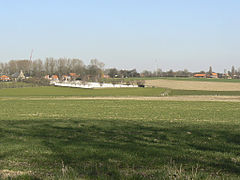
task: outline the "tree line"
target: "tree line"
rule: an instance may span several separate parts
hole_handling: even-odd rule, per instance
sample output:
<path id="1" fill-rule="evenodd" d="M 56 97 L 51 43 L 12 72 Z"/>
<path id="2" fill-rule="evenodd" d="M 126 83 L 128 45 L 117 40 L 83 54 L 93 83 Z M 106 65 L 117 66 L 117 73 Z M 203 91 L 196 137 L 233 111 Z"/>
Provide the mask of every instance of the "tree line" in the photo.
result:
<path id="1" fill-rule="evenodd" d="M 63 75 L 67 75 L 70 73 L 75 73 L 80 76 L 79 79 L 89 81 L 100 81 L 105 75 L 109 75 L 111 77 L 119 77 L 123 78 L 128 77 L 140 77 L 140 73 L 138 73 L 136 69 L 128 70 L 115 70 L 115 68 L 111 69 L 104 69 L 105 64 L 97 59 L 92 59 L 88 65 L 85 65 L 83 61 L 79 59 L 61 58 L 57 59 L 51 58 L 47 58 L 44 62 L 40 59 L 34 60 L 33 61 L 29 60 L 11 60 L 5 63 L 0 63 L 0 73 L 10 75 L 10 76 L 21 71 L 26 75 L 24 76 L 35 77 L 40 78 L 46 75 L 58 75 L 59 78 Z"/>
<path id="2" fill-rule="evenodd" d="M 58 75 L 60 78 L 62 75 L 66 75 L 70 73 L 75 73 L 80 75 L 80 78 L 85 79 L 91 79 L 96 80 L 102 77 L 103 72 L 104 68 L 104 63 L 101 62 L 96 59 L 91 60 L 89 65 L 85 65 L 82 60 L 78 59 L 61 58 L 57 59 L 51 58 L 47 58 L 45 59 L 47 60 L 43 61 L 41 59 L 33 60 L 34 61 L 28 60 L 12 60 L 8 62 L 4 63 L 0 63 L 0 72 L 8 75 L 12 75 L 21 71 L 27 76 L 34 77 L 42 77 L 46 75 Z"/>
<path id="3" fill-rule="evenodd" d="M 97 59 L 92 59 L 88 65 L 85 65 L 81 59 L 73 58 L 75 59 L 65 58 L 60 58 L 56 59 L 51 57 L 44 60 L 39 59 L 35 60 L 11 60 L 5 63 L 0 63 L 0 73 L 10 75 L 10 76 L 22 70 L 26 76 L 32 77 L 36 77 L 40 78 L 46 75 L 58 75 L 60 78 L 62 75 L 66 75 L 70 73 L 75 73 L 79 75 L 81 80 L 92 81 L 99 81 L 103 77 L 107 75 L 112 78 L 119 78 L 144 77 L 190 77 L 197 73 L 209 73 L 213 72 L 212 67 L 209 68 L 209 71 L 205 72 L 206 71 L 194 72 L 190 72 L 186 69 L 182 70 L 174 71 L 170 69 L 170 70 L 164 72 L 161 68 L 153 71 L 145 70 L 140 73 L 135 69 L 127 70 L 119 70 L 115 68 L 104 69 L 105 64 Z M 236 69 L 233 65 L 231 70 L 224 70 L 226 74 L 233 78 L 240 78 L 240 68 Z"/>
<path id="4" fill-rule="evenodd" d="M 190 72 L 186 69 L 182 70 L 174 71 L 171 69 L 165 72 L 160 69 L 155 70 L 157 71 L 152 71 L 144 70 L 141 74 L 142 76 L 147 77 L 191 77 L 195 74 L 203 74 L 210 75 L 214 72 L 212 67 L 210 66 L 208 71 L 206 71 Z M 233 67 L 232 65 L 231 70 L 224 69 L 224 73 L 217 73 L 219 78 L 229 77 L 234 78 L 240 78 L 240 68 L 236 69 L 234 65 Z"/>

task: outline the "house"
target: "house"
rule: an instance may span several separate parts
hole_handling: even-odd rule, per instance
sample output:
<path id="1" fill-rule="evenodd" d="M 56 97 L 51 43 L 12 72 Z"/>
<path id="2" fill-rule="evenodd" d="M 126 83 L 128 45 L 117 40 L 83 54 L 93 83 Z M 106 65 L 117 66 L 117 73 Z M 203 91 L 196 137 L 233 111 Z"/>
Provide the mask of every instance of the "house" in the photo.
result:
<path id="1" fill-rule="evenodd" d="M 208 76 L 205 74 L 195 74 L 194 77 L 199 78 L 206 78 Z"/>
<path id="2" fill-rule="evenodd" d="M 21 70 L 19 75 L 18 78 L 19 79 L 25 79 L 26 78 L 22 70 Z"/>
<path id="3" fill-rule="evenodd" d="M 2 81 L 7 82 L 11 80 L 8 76 L 4 75 L 0 76 L 0 81 Z"/>
<path id="4" fill-rule="evenodd" d="M 11 76 L 13 80 L 14 79 L 15 81 L 20 80 L 24 80 L 26 78 L 22 70 L 21 70 L 19 74 L 19 72 L 15 73 Z"/>
<path id="5" fill-rule="evenodd" d="M 103 78 L 108 79 L 111 77 L 107 74 L 105 74 L 104 73 Z M 115 74 L 115 76 L 116 76 L 116 75 Z"/>
<path id="6" fill-rule="evenodd" d="M 45 75 L 44 78 L 44 79 L 51 80 L 50 76 L 49 75 Z"/>
<path id="7" fill-rule="evenodd" d="M 71 76 L 65 75 L 62 76 L 62 81 L 70 81 L 71 80 Z"/>
<path id="8" fill-rule="evenodd" d="M 75 80 L 78 78 L 80 78 L 78 77 L 80 76 L 75 73 L 69 73 L 70 77 L 70 79 L 74 81 Z"/>
<path id="9" fill-rule="evenodd" d="M 52 75 L 51 78 L 53 81 L 58 81 L 59 79 L 57 75 Z"/>
<path id="10" fill-rule="evenodd" d="M 228 73 L 224 73 L 226 74 L 223 74 L 223 78 L 228 79 L 232 79 L 232 78 Z"/>
<path id="11" fill-rule="evenodd" d="M 209 77 L 210 78 L 218 78 L 218 74 L 216 73 L 211 73 Z"/>

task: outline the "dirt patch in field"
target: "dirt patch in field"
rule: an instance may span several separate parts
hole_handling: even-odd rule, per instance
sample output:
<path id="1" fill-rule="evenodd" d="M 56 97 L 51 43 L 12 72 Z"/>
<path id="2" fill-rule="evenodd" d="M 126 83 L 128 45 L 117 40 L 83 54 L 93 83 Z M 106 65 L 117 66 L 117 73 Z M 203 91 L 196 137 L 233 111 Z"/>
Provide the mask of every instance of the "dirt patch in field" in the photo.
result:
<path id="1" fill-rule="evenodd" d="M 20 98 L 0 98 L 0 100 L 48 100 L 46 101 L 53 100 L 132 100 L 151 101 L 216 101 L 235 102 L 240 102 L 240 96 L 167 96 L 163 97 L 57 97 L 53 98 L 45 97 L 34 98 L 36 97 Z"/>
<path id="2" fill-rule="evenodd" d="M 28 175 L 32 172 L 31 171 L 27 172 L 20 171 L 6 170 L 0 170 L 0 178 L 6 179 L 10 178 L 9 179 L 22 175 Z"/>
<path id="3" fill-rule="evenodd" d="M 216 91 L 240 91 L 240 83 L 236 83 L 220 82 L 211 82 L 187 81 L 169 80 L 163 80 L 159 79 L 161 80 L 146 80 L 145 83 L 148 86 L 152 86 L 166 88 L 174 89 L 187 90 L 199 90 Z"/>

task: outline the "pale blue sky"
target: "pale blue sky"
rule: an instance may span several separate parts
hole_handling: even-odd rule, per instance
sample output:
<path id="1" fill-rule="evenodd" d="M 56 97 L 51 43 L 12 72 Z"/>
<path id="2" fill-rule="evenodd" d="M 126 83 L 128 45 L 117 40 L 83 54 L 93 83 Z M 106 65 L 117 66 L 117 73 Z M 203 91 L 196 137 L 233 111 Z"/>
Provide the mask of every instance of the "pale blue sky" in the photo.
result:
<path id="1" fill-rule="evenodd" d="M 0 0 L 0 62 L 7 61 L 11 59 L 27 59 L 30 55 L 31 49 L 35 49 L 33 55 L 34 59 L 40 58 L 51 57 L 60 58 L 58 57 L 80 58 L 87 64 L 91 58 L 96 58 L 105 63 L 107 67 L 114 67 L 127 69 L 136 68 L 140 71 L 144 69 L 154 70 L 158 67 L 164 70 L 173 69 L 175 70 L 187 68 L 191 71 L 208 70 L 209 65 L 213 66 L 213 70 L 222 72 L 225 67 L 229 68 L 233 65 L 240 67 L 240 0 L 38 0 Z"/>

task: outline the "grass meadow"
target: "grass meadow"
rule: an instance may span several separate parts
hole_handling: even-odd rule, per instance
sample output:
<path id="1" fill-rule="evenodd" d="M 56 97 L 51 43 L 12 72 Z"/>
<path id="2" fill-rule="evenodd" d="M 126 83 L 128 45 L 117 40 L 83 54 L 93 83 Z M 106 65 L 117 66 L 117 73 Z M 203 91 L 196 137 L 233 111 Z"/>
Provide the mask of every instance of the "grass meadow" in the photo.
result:
<path id="1" fill-rule="evenodd" d="M 180 179 L 192 178 L 196 179 L 231 178 L 239 178 L 240 172 L 240 120 L 240 103 L 226 102 L 178 102 L 156 101 L 128 101 L 104 100 L 1 100 L 0 107 L 0 170 L 2 170 L 2 177 L 6 177 L 3 172 L 8 172 L 8 174 L 22 179 L 75 179 L 79 178 L 94 179 Z"/>
<path id="2" fill-rule="evenodd" d="M 159 96 L 169 90 L 158 88 L 108 89 L 87 90 L 83 89 L 49 87 L 33 88 L 0 89 L 0 179 L 192 179 L 240 179 L 240 102 L 200 102 L 166 101 L 115 100 L 80 100 L 54 99 L 55 96 L 83 96 L 87 97 L 102 96 Z M 22 97 L 50 97 L 44 99 L 38 98 L 34 99 L 20 98 Z"/>
<path id="3" fill-rule="evenodd" d="M 163 88 L 117 88 L 95 89 L 85 89 L 77 88 L 59 87 L 49 86 L 47 87 L 37 87 L 31 88 L 33 87 L 20 88 L 4 89 L 0 89 L 0 97 L 42 97 L 46 96 L 49 97 L 55 97 L 64 96 L 62 97 L 75 96 L 85 97 L 108 96 L 160 96 L 167 90 Z"/>
<path id="4" fill-rule="evenodd" d="M 34 87 L 16 88 L 12 88 L 0 89 L 0 97 L 60 97 L 58 96 L 67 97 L 73 96 L 80 97 L 136 97 L 138 96 L 141 97 L 145 96 L 148 97 L 173 96 L 194 95 L 202 95 L 225 96 L 240 96 L 240 91 L 212 91 L 190 90 L 180 90 L 161 88 L 120 88 L 94 89 L 86 89 L 74 88 L 62 87 L 47 86 L 43 87 Z"/>

